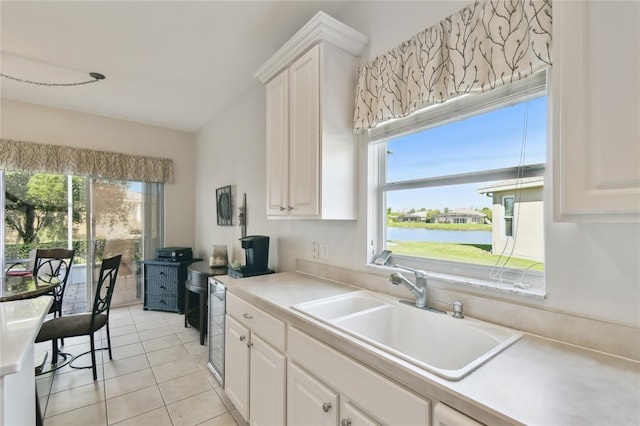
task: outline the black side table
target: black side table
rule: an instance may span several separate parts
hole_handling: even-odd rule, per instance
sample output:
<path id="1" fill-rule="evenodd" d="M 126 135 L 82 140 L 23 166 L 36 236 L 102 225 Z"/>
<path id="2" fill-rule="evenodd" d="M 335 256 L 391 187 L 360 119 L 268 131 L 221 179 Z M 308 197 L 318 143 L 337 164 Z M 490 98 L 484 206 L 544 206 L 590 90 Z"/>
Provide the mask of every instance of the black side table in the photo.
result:
<path id="1" fill-rule="evenodd" d="M 188 274 L 185 283 L 184 310 L 185 317 L 184 322 L 185 327 L 191 325 L 199 329 L 200 333 L 200 344 L 204 346 L 207 325 L 208 287 L 208 277 L 216 275 L 223 275 L 227 273 L 227 267 L 217 268 L 210 268 L 207 262 L 197 262 L 188 266 Z M 190 307 L 190 293 L 194 293 L 198 294 L 198 306 Z M 197 316 L 197 322 L 193 319 Z"/>

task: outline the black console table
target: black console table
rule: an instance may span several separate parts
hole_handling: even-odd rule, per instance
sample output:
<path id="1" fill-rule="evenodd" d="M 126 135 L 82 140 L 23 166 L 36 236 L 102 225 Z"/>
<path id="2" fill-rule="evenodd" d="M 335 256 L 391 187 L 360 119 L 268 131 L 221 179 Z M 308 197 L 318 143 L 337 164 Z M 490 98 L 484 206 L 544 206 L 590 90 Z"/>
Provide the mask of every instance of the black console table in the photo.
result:
<path id="1" fill-rule="evenodd" d="M 176 262 L 156 260 L 143 260 L 145 285 L 144 296 L 144 310 L 158 310 L 183 313 L 184 305 L 184 296 L 185 282 L 187 278 L 187 266 L 203 259 L 194 259 Z"/>
<path id="2" fill-rule="evenodd" d="M 207 327 L 208 285 L 208 278 L 211 276 L 227 274 L 227 267 L 217 268 L 210 268 L 207 262 L 192 263 L 188 267 L 188 275 L 185 283 L 184 310 L 185 315 L 184 324 L 185 328 L 190 324 L 199 329 L 200 335 L 200 344 L 204 346 Z M 190 306 L 190 293 L 194 293 L 198 295 L 198 304 L 194 306 Z"/>

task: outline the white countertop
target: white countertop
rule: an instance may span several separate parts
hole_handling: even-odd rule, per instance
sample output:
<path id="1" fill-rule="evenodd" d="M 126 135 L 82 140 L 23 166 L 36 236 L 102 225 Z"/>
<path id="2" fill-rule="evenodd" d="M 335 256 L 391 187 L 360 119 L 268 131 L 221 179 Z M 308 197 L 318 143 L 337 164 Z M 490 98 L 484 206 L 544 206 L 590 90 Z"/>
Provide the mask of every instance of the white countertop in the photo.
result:
<path id="1" fill-rule="evenodd" d="M 18 372 L 22 367 L 25 356 L 30 348 L 32 348 L 36 337 L 53 301 L 52 296 L 42 296 L 36 298 L 0 303 L 0 377 Z"/>
<path id="2" fill-rule="evenodd" d="M 227 286 L 228 290 L 269 313 L 282 319 L 329 345 L 342 351 L 417 393 L 433 400 L 440 400 L 486 424 L 595 425 L 640 425 L 640 363 L 528 334 L 460 381 L 448 381 L 396 358 L 291 309 L 294 304 L 358 290 L 359 288 L 296 273 L 279 273 L 270 275 L 240 279 L 224 276 L 215 278 Z"/>

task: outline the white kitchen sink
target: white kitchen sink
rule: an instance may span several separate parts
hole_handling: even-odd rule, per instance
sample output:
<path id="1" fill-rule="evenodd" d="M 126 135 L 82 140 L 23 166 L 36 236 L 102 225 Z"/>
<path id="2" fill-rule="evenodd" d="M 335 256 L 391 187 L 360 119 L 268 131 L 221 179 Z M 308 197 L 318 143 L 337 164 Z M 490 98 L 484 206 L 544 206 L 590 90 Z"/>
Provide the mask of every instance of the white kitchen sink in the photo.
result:
<path id="1" fill-rule="evenodd" d="M 402 304 L 393 298 L 366 291 L 360 291 L 294 305 L 293 308 L 345 332 L 384 351 L 449 380 L 459 380 L 519 339 L 523 335 L 520 332 L 470 318 L 457 319 L 449 315 L 433 312 Z"/>

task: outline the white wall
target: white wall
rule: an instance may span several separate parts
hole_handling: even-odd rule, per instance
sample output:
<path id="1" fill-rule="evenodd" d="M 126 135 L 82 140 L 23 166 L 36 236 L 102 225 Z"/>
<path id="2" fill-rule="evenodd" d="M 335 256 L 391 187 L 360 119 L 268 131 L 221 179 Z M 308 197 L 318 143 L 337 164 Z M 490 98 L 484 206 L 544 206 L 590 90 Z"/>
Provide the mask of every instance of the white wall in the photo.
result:
<path id="1" fill-rule="evenodd" d="M 195 210 L 194 187 L 195 172 L 193 166 L 195 155 L 194 134 L 125 121 L 2 99 L 0 106 L 0 137 L 2 138 L 117 152 L 129 154 L 170 158 L 174 160 L 175 183 L 165 185 L 165 227 L 166 244 L 170 246 L 193 246 L 195 231 L 193 220 Z"/>
<path id="2" fill-rule="evenodd" d="M 325 263 L 364 271 L 367 242 L 366 224 L 367 148 L 360 145 L 359 180 L 359 219 L 355 221 L 324 222 L 318 221 L 267 221 L 265 211 L 265 89 L 257 83 L 197 134 L 196 217 L 196 249 L 204 256 L 212 243 L 228 244 L 235 257 L 243 256 L 237 240 L 241 234 L 238 227 L 225 228 L 215 225 L 214 189 L 231 183 L 238 194 L 247 193 L 248 209 L 248 234 L 265 234 L 271 236 L 270 266 L 279 271 L 293 271 L 295 258 L 311 259 L 311 242 L 316 241 L 329 243 L 330 254 Z M 550 191 L 546 191 L 546 262 L 547 298 L 543 301 L 516 298 L 515 302 L 640 328 L 640 224 L 585 225 L 552 223 Z M 363 57 L 364 61 L 383 53 L 463 6 L 468 2 L 389 2 L 352 2 L 335 17 L 372 38 L 368 49 Z"/>

